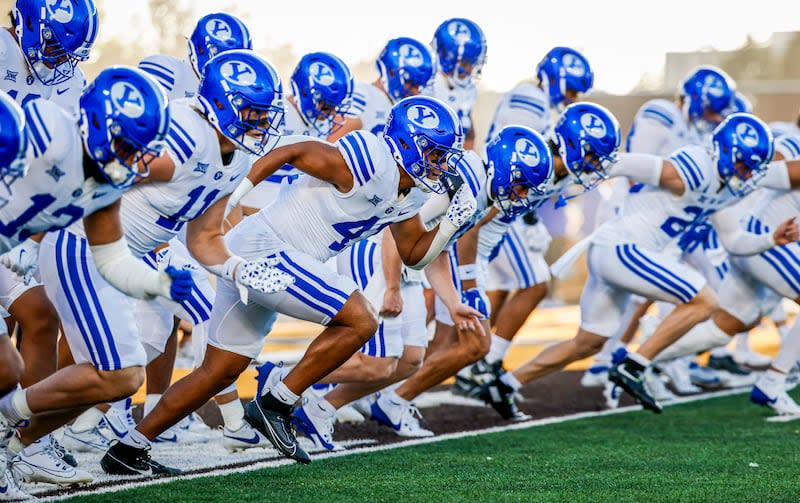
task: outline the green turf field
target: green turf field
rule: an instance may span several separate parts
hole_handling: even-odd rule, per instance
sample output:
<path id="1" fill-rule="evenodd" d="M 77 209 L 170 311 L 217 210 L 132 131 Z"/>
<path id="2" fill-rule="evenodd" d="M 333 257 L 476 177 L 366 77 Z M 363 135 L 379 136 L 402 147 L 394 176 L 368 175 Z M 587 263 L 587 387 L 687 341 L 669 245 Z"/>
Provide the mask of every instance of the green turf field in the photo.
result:
<path id="1" fill-rule="evenodd" d="M 745 394 L 668 407 L 661 416 L 639 411 L 379 452 L 316 461 L 310 466 L 292 465 L 240 474 L 183 481 L 79 499 L 88 502 L 112 501 L 171 502 L 215 501 L 236 502 L 339 502 L 360 501 L 391 502 L 428 501 L 437 503 L 455 501 L 627 501 L 638 502 L 663 501 L 800 501 L 800 422 L 766 423 L 767 411 L 747 403 Z"/>

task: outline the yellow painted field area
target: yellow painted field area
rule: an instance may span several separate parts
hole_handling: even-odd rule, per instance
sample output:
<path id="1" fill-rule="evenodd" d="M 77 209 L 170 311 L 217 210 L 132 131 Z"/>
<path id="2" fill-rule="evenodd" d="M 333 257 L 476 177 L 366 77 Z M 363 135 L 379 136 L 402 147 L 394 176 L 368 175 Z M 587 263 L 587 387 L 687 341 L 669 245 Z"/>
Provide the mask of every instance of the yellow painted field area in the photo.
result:
<path id="1" fill-rule="evenodd" d="M 505 361 L 506 368 L 514 368 L 537 354 L 546 346 L 574 336 L 579 322 L 578 306 L 566 306 L 546 308 L 538 310 L 529 318 L 514 342 Z M 315 335 L 320 332 L 321 327 L 312 323 L 288 319 L 278 321 L 263 350 L 264 354 L 274 353 L 279 361 L 286 354 L 297 354 L 305 349 Z M 773 326 L 768 322 L 752 331 L 750 342 L 755 350 L 770 355 L 776 354 L 779 348 L 779 336 Z M 241 375 L 237 383 L 241 394 L 245 399 L 254 396 L 256 387 L 255 370 L 251 367 Z M 569 370 L 584 370 L 589 366 L 590 358 L 573 363 L 566 368 Z M 190 369 L 176 369 L 173 375 L 174 381 L 187 374 Z M 139 403 L 144 402 L 144 388 L 134 396 L 134 402 Z"/>

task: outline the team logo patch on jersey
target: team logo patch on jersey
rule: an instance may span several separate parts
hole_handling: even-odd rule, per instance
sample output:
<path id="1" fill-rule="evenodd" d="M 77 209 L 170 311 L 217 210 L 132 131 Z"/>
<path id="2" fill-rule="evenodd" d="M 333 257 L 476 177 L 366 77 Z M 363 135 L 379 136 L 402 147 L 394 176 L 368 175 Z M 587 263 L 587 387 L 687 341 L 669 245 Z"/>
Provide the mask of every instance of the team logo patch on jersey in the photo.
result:
<path id="1" fill-rule="evenodd" d="M 540 157 L 539 152 L 529 140 L 525 138 L 519 138 L 515 143 L 515 150 L 518 160 L 527 166 L 532 167 L 536 167 L 540 162 Z"/>
<path id="2" fill-rule="evenodd" d="M 406 113 L 409 121 L 416 126 L 427 129 L 435 128 L 439 125 L 440 121 L 439 117 L 433 109 L 424 105 L 416 105 L 409 108 Z"/>
<path id="3" fill-rule="evenodd" d="M 12 70 L 7 70 L 6 77 L 5 75 L 4 80 L 15 82 L 18 74 L 18 72 L 10 71 Z"/>
<path id="4" fill-rule="evenodd" d="M 65 172 L 56 166 L 52 166 L 51 168 L 46 170 L 45 172 L 50 176 L 57 182 L 66 174 Z"/>
<path id="5" fill-rule="evenodd" d="M 48 0 L 46 3 L 46 7 L 52 19 L 60 23 L 68 23 L 73 19 L 74 11 L 71 2 L 68 0 Z"/>
<path id="6" fill-rule="evenodd" d="M 418 48 L 410 44 L 402 44 L 399 49 L 399 63 L 401 68 L 407 66 L 416 68 L 422 65 L 424 61 L 423 55 Z"/>
<path id="7" fill-rule="evenodd" d="M 211 37 L 224 42 L 231 38 L 232 34 L 232 31 L 229 25 L 224 21 L 220 19 L 212 19 L 207 22 L 205 27 L 207 32 Z"/>
<path id="8" fill-rule="evenodd" d="M 223 175 L 223 173 L 224 172 L 220 171 L 215 172 L 215 173 L 213 177 L 215 181 L 221 179 Z"/>
<path id="9" fill-rule="evenodd" d="M 331 68 L 327 64 L 320 62 L 314 62 L 310 67 L 310 77 L 312 82 L 324 86 L 329 86 L 335 82 L 334 74 Z"/>
<path id="10" fill-rule="evenodd" d="M 581 125 L 586 133 L 595 138 L 604 138 L 607 134 L 607 129 L 605 123 L 596 115 L 591 113 L 587 113 L 581 116 L 580 121 Z"/>
<path id="11" fill-rule="evenodd" d="M 458 44 L 462 44 L 471 39 L 471 31 L 469 27 L 465 24 L 461 22 L 457 21 L 453 21 L 448 24 L 447 30 L 449 35 L 455 39 Z"/>
<path id="12" fill-rule="evenodd" d="M 140 92 L 131 84 L 124 82 L 117 82 L 111 86 L 111 101 L 115 108 L 128 117 L 133 118 L 138 118 L 145 112 L 144 103 L 144 99 Z"/>
<path id="13" fill-rule="evenodd" d="M 759 136 L 757 131 L 750 124 L 742 123 L 737 126 L 736 130 L 736 134 L 739 141 L 748 147 L 753 147 L 759 144 Z"/>
<path id="14" fill-rule="evenodd" d="M 377 205 L 383 200 L 377 195 L 375 195 L 368 199 L 368 200 L 370 203 L 377 207 Z"/>
<path id="15" fill-rule="evenodd" d="M 223 77 L 226 80 L 237 85 L 244 86 L 249 86 L 255 83 L 256 77 L 256 72 L 251 66 L 241 61 L 230 61 L 223 64 L 220 70 Z"/>
<path id="16" fill-rule="evenodd" d="M 584 76 L 586 72 L 586 68 L 584 62 L 573 54 L 567 53 L 562 57 L 562 63 L 564 67 L 566 72 L 571 75 L 579 77 Z"/>
<path id="17" fill-rule="evenodd" d="M 196 166 L 193 170 L 193 172 L 204 174 L 206 173 L 209 166 L 209 164 L 208 163 L 204 163 L 198 162 Z"/>

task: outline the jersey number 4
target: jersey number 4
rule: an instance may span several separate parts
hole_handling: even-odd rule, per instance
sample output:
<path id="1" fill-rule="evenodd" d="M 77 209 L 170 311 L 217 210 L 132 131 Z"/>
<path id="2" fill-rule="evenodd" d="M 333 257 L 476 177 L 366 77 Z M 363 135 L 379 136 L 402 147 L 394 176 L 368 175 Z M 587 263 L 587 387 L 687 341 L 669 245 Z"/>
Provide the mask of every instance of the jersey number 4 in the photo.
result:
<path id="1" fill-rule="evenodd" d="M 352 242 L 360 239 L 365 232 L 371 229 L 379 219 L 376 215 L 368 219 L 359 221 L 337 223 L 332 226 L 339 234 L 343 236 L 342 240 L 333 243 L 329 245 L 329 249 L 340 252 L 348 246 Z M 388 225 L 388 221 L 375 231 L 376 234 L 382 228 Z"/>

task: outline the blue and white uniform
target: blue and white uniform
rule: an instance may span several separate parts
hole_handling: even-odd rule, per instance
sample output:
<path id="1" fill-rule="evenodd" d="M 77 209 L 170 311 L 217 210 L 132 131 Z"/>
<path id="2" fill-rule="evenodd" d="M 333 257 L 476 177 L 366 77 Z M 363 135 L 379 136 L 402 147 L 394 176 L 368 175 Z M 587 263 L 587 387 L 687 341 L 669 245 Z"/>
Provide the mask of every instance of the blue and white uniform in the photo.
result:
<path id="1" fill-rule="evenodd" d="M 6 224 L 6 236 L 18 241 L 34 233 L 50 231 L 41 244 L 39 256 L 40 273 L 48 295 L 58 311 L 76 363 L 91 362 L 100 370 L 113 370 L 143 363 L 144 352 L 137 340 L 118 340 L 115 331 L 126 328 L 134 322 L 132 312 L 115 312 L 109 317 L 102 311 L 100 300 L 107 295 L 122 294 L 104 281 L 94 267 L 88 245 L 83 233 L 82 218 L 117 201 L 128 187 L 116 188 L 91 178 L 84 178 L 83 147 L 78 124 L 69 114 L 53 103 L 38 98 L 25 106 L 30 145 L 27 176 L 15 184 L 15 197 L 0 213 Z M 8 227 L 13 222 L 21 222 L 15 230 Z M 8 218 L 15 213 L 17 218 Z M 107 288 L 98 288 L 101 283 Z"/>
<path id="2" fill-rule="evenodd" d="M 209 343 L 213 346 L 253 358 L 259 354 L 265 337 L 279 313 L 325 325 L 338 313 L 357 286 L 353 279 L 337 274 L 323 263 L 361 240 L 376 234 L 389 224 L 409 219 L 419 212 L 421 202 L 406 195 L 397 195 L 401 175 L 386 142 L 366 131 L 355 131 L 346 135 L 337 142 L 340 153 L 352 173 L 354 185 L 348 193 L 339 192 L 333 185 L 310 176 L 302 176 L 294 183 L 283 186 L 276 202 L 244 220 L 225 236 L 232 252 L 246 259 L 262 258 L 275 255 L 283 259 L 279 267 L 296 277 L 296 282 L 285 291 L 267 295 L 250 289 L 250 302 L 246 305 L 240 301 L 237 289 L 229 280 L 219 280 L 210 326 Z"/>
<path id="3" fill-rule="evenodd" d="M 552 238 L 543 222 L 539 221 L 534 225 L 529 225 L 520 218 L 513 221 L 510 226 L 505 225 L 508 218 L 501 214 L 495 218 L 498 228 L 502 228 L 504 236 L 499 246 L 491 255 L 488 274 L 487 289 L 505 291 L 528 288 L 537 284 L 549 281 L 551 277 L 549 267 L 544 257 Z M 487 145 L 503 127 L 511 125 L 524 125 L 544 135 L 549 129 L 553 112 L 547 94 L 534 83 L 526 82 L 518 85 L 502 97 L 495 111 L 486 140 Z"/>
<path id="4" fill-rule="evenodd" d="M 370 83 L 357 83 L 354 88 L 352 103 L 349 115 L 360 118 L 362 122 L 362 130 L 369 131 L 378 136 L 382 135 L 387 120 L 393 105 L 388 95 L 374 84 Z"/>
<path id="5" fill-rule="evenodd" d="M 170 102 L 180 99 L 192 98 L 196 96 L 199 85 L 199 79 L 190 61 L 186 59 L 181 60 L 173 56 L 165 55 L 153 55 L 144 59 L 139 63 L 138 67 L 152 76 L 164 89 Z"/>
<path id="6" fill-rule="evenodd" d="M 460 120 L 465 134 L 473 127 L 471 114 L 477 98 L 477 87 L 473 79 L 464 85 L 451 85 L 447 78 L 441 72 L 437 72 L 432 84 L 427 88 L 423 90 L 421 94 L 434 97 L 441 100 L 453 109 Z"/>
<path id="7" fill-rule="evenodd" d="M 675 304 L 688 303 L 706 285 L 706 279 L 698 271 L 680 260 L 680 248 L 670 245 L 677 240 L 689 237 L 689 233 L 716 211 L 734 203 L 738 200 L 720 181 L 710 153 L 700 146 L 689 146 L 675 151 L 669 159 L 675 167 L 685 186 L 684 194 L 679 197 L 664 189 L 648 187 L 628 196 L 620 215 L 600 228 L 595 234 L 588 252 L 589 276 L 581 298 L 581 328 L 609 338 L 618 330 L 625 305 L 631 294 Z"/>

